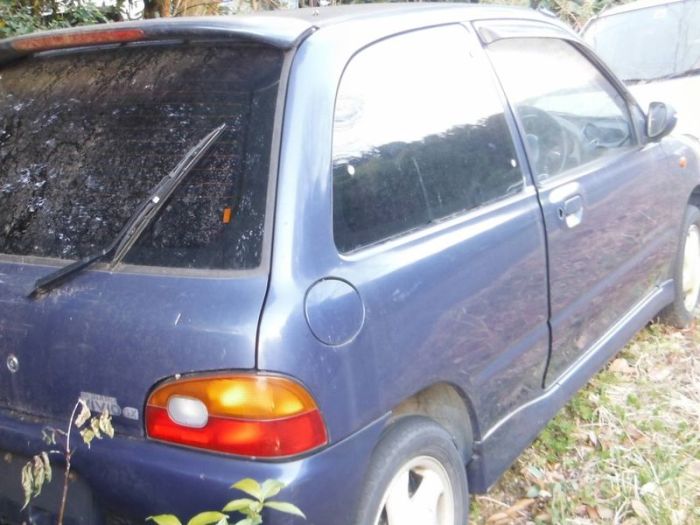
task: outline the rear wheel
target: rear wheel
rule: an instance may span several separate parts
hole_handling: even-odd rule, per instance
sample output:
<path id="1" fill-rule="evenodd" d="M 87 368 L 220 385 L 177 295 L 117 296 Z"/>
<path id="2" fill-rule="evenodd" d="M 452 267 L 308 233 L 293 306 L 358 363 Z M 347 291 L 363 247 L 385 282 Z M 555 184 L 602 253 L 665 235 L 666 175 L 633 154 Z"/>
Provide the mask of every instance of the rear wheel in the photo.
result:
<path id="1" fill-rule="evenodd" d="M 700 295 L 700 211 L 697 207 L 690 205 L 687 209 L 685 217 L 684 228 L 674 269 L 675 301 L 661 313 L 661 319 L 668 324 L 681 328 L 687 327 L 694 318 L 694 311 L 697 306 Z"/>
<path id="2" fill-rule="evenodd" d="M 457 449 L 446 430 L 428 418 L 413 416 L 399 420 L 388 429 L 373 455 L 358 514 L 357 525 L 465 525 L 468 515 L 468 491 L 465 466 Z"/>

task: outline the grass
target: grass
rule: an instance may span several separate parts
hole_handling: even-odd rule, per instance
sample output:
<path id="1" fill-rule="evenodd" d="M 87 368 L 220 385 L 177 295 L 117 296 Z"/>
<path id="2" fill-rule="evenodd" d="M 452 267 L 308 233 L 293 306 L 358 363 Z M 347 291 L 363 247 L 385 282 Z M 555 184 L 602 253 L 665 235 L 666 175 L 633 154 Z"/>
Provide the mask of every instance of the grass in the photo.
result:
<path id="1" fill-rule="evenodd" d="M 655 323 L 645 329 L 552 420 L 539 436 L 487 495 L 473 498 L 470 523 L 489 525 L 546 524 L 586 525 L 603 524 L 638 525 L 700 525 L 700 351 L 700 326 L 678 331 Z"/>

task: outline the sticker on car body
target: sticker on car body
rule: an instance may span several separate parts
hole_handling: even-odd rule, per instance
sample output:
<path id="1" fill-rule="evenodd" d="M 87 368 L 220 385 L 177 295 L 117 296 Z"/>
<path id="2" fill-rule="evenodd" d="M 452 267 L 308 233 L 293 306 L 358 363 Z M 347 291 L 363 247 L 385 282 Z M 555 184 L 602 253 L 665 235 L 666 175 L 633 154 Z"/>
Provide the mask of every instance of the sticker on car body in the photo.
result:
<path id="1" fill-rule="evenodd" d="M 138 409 L 131 407 L 125 407 L 122 409 L 115 397 L 88 392 L 81 392 L 80 397 L 87 405 L 91 411 L 100 413 L 107 410 L 112 417 L 122 416 L 128 419 L 138 419 L 139 415 Z"/>

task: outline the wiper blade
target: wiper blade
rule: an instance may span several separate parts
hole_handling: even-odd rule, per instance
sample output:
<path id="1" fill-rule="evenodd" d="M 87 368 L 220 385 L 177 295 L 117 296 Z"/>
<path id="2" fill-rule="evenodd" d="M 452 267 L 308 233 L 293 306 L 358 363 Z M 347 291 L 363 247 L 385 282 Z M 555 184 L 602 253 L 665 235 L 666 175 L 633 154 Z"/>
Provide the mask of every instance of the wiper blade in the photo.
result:
<path id="1" fill-rule="evenodd" d="M 700 68 L 692 68 L 678 73 L 677 73 L 662 77 L 659 79 L 673 79 L 692 76 L 696 75 L 700 75 Z"/>
<path id="2" fill-rule="evenodd" d="M 629 79 L 622 79 L 624 84 L 628 85 L 632 85 L 644 83 L 648 83 L 651 79 L 643 78 L 631 78 Z"/>
<path id="3" fill-rule="evenodd" d="M 142 202 L 123 228 L 111 243 L 97 254 L 86 257 L 65 266 L 36 281 L 28 296 L 32 297 L 49 291 L 66 280 L 73 275 L 101 260 L 111 258 L 111 268 L 119 263 L 144 231 L 151 223 L 176 189 L 203 157 L 226 128 L 226 123 L 213 130 L 191 149 L 185 155 L 175 168 L 158 183 L 151 191 L 147 199 Z"/>
<path id="4" fill-rule="evenodd" d="M 700 75 L 700 68 L 692 68 L 681 72 L 664 75 L 656 77 L 647 78 L 643 78 L 623 79 L 624 83 L 629 85 L 643 83 L 647 83 L 680 78 L 698 75 Z"/>
<path id="5" fill-rule="evenodd" d="M 184 179 L 199 162 L 225 129 L 227 124 L 223 124 L 212 131 L 187 153 L 176 167 L 160 181 L 151 194 L 127 223 L 117 238 L 118 243 L 112 260 L 112 266 L 119 263 L 147 227 L 157 215 L 173 193 Z"/>

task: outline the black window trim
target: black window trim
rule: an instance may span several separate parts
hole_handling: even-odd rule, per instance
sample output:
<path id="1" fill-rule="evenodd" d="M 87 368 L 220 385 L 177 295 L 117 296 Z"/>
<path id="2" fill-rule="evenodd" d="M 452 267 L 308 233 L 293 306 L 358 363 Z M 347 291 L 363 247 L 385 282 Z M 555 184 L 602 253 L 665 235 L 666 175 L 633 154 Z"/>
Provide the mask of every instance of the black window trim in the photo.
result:
<path id="1" fill-rule="evenodd" d="M 446 217 L 434 221 L 364 245 L 346 252 L 337 251 L 339 258 L 347 262 L 354 262 L 370 258 L 380 254 L 398 249 L 405 246 L 419 242 L 429 242 L 431 238 L 456 230 L 465 228 L 482 217 L 496 213 L 501 210 L 505 210 L 520 202 L 537 197 L 537 190 L 533 185 L 525 184 L 520 192 L 486 203 L 482 205 L 462 212 L 458 212 Z"/>

